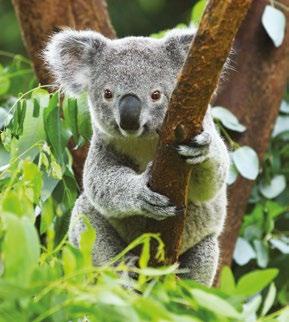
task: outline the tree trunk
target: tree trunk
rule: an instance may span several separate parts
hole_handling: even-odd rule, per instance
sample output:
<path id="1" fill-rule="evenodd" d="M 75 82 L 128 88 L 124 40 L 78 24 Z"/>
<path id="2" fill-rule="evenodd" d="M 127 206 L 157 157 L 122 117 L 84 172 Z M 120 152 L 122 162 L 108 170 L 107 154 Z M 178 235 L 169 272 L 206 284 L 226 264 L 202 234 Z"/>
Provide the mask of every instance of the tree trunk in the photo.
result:
<path id="1" fill-rule="evenodd" d="M 107 10 L 105 0 L 12 0 L 15 11 L 20 25 L 24 44 L 29 55 L 32 60 L 35 72 L 40 83 L 44 85 L 53 83 L 53 79 L 46 68 L 41 54 L 51 34 L 60 27 L 68 27 L 76 29 L 91 29 L 97 31 L 110 38 L 115 38 L 116 34 L 111 24 Z M 83 166 L 88 150 L 88 144 L 76 150 L 74 148 L 74 144 L 71 139 L 69 143 L 69 149 L 73 156 L 73 168 L 80 187 L 82 183 L 82 174 Z"/>
<path id="2" fill-rule="evenodd" d="M 47 0 L 43 1 L 35 0 L 12 0 L 16 15 L 20 24 L 23 40 L 27 51 L 32 60 L 37 77 L 41 84 L 50 84 L 52 80 L 44 64 L 41 54 L 50 36 L 56 28 L 69 27 L 77 29 L 91 29 L 102 32 L 105 36 L 115 38 L 115 33 L 111 25 L 107 11 L 105 1 L 101 0 Z"/>
<path id="3" fill-rule="evenodd" d="M 238 142 L 242 145 L 248 145 L 255 149 L 261 161 L 269 143 L 272 130 L 277 116 L 289 73 L 289 11 L 284 12 L 287 17 L 287 25 L 285 39 L 281 47 L 276 48 L 262 26 L 261 19 L 265 7 L 269 2 L 265 0 L 254 0 L 246 18 L 243 23 L 237 35 L 235 44 L 236 52 L 234 59 L 234 66 L 237 72 L 232 72 L 221 89 L 214 105 L 223 106 L 229 108 L 240 120 L 247 128 L 246 132 L 238 137 Z M 241 223 L 254 182 L 240 177 L 229 189 L 229 202 L 228 215 L 224 231 L 221 237 L 221 258 L 220 267 L 231 264 L 233 252 Z M 282 0 L 282 4 L 289 6 L 289 0 Z"/>
<path id="4" fill-rule="evenodd" d="M 190 139 L 201 131 L 202 122 L 212 95 L 217 85 L 219 77 L 232 45 L 233 40 L 243 19 L 247 12 L 252 0 L 230 0 L 226 1 L 210 0 L 208 4 L 182 70 L 179 77 L 177 85 L 172 95 L 160 136 L 160 141 L 152 169 L 152 174 L 149 186 L 154 190 L 169 197 L 177 206 L 184 209 L 180 215 L 160 222 L 150 220 L 146 228 L 150 232 L 159 232 L 166 246 L 166 261 L 171 264 L 177 260 L 181 238 L 184 226 L 185 212 L 187 201 L 188 185 L 190 177 L 191 169 L 178 155 L 173 146 L 182 143 L 188 143 Z"/>

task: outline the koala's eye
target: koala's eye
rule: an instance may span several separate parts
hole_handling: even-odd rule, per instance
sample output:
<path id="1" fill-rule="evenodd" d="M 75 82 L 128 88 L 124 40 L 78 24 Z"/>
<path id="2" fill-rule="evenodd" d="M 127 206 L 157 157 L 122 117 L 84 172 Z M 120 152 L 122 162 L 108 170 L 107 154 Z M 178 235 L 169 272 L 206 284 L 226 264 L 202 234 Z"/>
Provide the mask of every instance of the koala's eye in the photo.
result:
<path id="1" fill-rule="evenodd" d="M 112 92 L 110 91 L 112 90 L 106 89 L 104 91 L 104 98 L 107 99 L 111 99 L 113 96 Z"/>
<path id="2" fill-rule="evenodd" d="M 156 101 L 160 99 L 161 98 L 161 94 L 159 90 L 155 90 L 155 91 L 151 93 L 151 96 L 152 100 Z"/>

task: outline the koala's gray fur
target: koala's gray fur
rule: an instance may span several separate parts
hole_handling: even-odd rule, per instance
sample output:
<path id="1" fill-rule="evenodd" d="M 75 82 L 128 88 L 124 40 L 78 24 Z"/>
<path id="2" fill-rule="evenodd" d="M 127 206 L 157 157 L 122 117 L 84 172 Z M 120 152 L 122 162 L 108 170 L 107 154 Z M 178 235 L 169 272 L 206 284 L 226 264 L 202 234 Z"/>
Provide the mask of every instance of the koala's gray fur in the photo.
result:
<path id="1" fill-rule="evenodd" d="M 88 156 L 85 164 L 83 181 L 84 191 L 78 199 L 73 211 L 69 231 L 69 238 L 73 244 L 78 245 L 80 233 L 84 228 L 80 214 L 86 214 L 98 233 L 93 254 L 94 264 L 99 265 L 106 262 L 118 253 L 133 239 L 140 235 L 145 229 L 147 219 L 159 220 L 178 215 L 178 209 L 164 196 L 150 190 L 147 185 L 150 171 L 150 161 L 153 160 L 158 138 L 157 132 L 160 128 L 179 72 L 185 59 L 188 48 L 195 33 L 195 29 L 173 30 L 165 38 L 157 39 L 142 37 L 128 37 L 116 40 L 109 40 L 97 32 L 65 30 L 52 37 L 45 52 L 46 60 L 57 81 L 66 92 L 75 95 L 87 90 L 93 128 L 93 135 Z M 182 238 L 180 266 L 189 269 L 189 273 L 184 275 L 198 281 L 210 285 L 213 280 L 218 261 L 218 245 L 217 238 L 222 229 L 226 213 L 226 179 L 229 163 L 227 149 L 215 128 L 209 107 L 203 125 L 203 132 L 191 140 L 191 144 L 177 147 L 177 151 L 193 168 L 192 182 L 189 195 L 189 213 Z M 141 104 L 141 111 L 138 130 L 132 134 L 120 127 L 119 105 L 121 99 L 129 94 L 137 97 Z M 157 89 L 161 94 L 160 99 L 153 101 L 150 94 Z M 114 96 L 109 99 L 104 97 L 104 89 L 109 89 Z"/>

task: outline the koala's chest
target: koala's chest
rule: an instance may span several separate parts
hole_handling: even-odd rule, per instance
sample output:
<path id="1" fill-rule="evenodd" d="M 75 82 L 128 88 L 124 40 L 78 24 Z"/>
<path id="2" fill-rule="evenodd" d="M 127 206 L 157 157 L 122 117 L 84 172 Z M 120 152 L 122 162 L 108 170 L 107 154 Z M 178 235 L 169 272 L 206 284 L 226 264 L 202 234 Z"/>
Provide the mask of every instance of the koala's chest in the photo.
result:
<path id="1" fill-rule="evenodd" d="M 154 138 L 152 139 L 145 139 L 147 140 L 136 139 L 134 140 L 132 139 L 126 142 L 118 142 L 118 144 L 115 144 L 115 149 L 121 154 L 126 157 L 130 160 L 137 166 L 139 171 L 142 172 L 146 169 L 147 164 L 154 158 L 155 153 L 158 139 Z"/>

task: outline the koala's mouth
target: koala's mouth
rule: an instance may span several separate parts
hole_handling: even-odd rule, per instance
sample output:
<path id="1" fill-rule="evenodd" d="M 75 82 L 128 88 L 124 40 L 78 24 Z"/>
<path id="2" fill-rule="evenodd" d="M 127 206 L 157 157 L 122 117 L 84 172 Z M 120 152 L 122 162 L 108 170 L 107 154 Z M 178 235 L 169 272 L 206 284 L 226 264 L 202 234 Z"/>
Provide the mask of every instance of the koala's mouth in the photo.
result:
<path id="1" fill-rule="evenodd" d="M 142 137 L 150 134 L 150 132 L 148 124 L 144 124 L 144 125 L 139 128 L 139 129 L 134 131 L 126 130 L 122 129 L 119 125 L 116 125 L 115 128 L 120 134 L 120 135 L 124 137 L 131 138 Z"/>
<path id="2" fill-rule="evenodd" d="M 122 128 L 119 128 L 119 130 L 122 136 L 127 137 L 139 137 L 143 134 L 144 130 L 144 128 L 142 127 L 140 128 L 136 131 L 123 130 Z"/>

